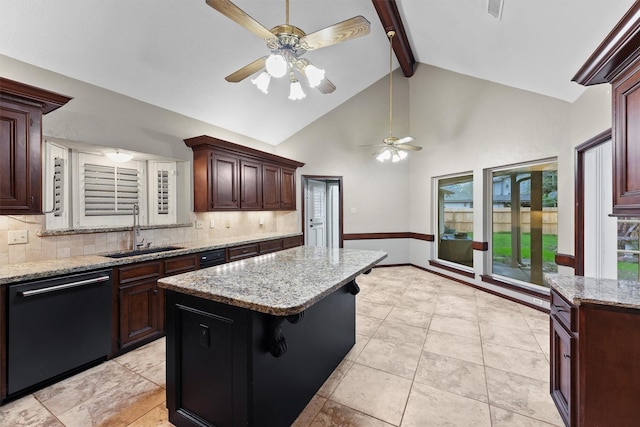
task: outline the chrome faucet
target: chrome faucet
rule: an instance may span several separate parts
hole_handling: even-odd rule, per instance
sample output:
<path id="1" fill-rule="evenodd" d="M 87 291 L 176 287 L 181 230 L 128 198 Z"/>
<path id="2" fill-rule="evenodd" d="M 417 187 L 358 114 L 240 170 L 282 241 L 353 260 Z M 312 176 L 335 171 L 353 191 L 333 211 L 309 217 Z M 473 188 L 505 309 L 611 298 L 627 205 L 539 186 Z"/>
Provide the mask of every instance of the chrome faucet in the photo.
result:
<path id="1" fill-rule="evenodd" d="M 132 239 L 132 250 L 136 250 L 144 245 L 144 237 L 139 240 L 140 236 L 139 210 L 138 203 L 134 203 L 133 208 L 133 216 Z"/>

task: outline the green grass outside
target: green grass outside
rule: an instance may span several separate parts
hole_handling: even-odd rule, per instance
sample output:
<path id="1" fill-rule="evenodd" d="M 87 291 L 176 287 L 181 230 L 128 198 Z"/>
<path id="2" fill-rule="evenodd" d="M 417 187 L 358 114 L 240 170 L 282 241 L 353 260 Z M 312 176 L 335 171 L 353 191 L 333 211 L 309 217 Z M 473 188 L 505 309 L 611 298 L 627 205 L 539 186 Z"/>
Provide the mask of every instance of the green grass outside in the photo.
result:
<path id="1" fill-rule="evenodd" d="M 507 232 L 498 232 L 493 234 L 493 255 L 494 259 L 506 259 L 511 257 L 511 233 Z M 557 235 L 551 235 L 545 234 L 542 236 L 543 250 L 543 263 L 551 262 L 551 263 L 555 262 L 555 255 L 557 251 Z M 530 233 L 521 233 L 521 254 L 523 259 L 531 259 L 530 244 Z"/>

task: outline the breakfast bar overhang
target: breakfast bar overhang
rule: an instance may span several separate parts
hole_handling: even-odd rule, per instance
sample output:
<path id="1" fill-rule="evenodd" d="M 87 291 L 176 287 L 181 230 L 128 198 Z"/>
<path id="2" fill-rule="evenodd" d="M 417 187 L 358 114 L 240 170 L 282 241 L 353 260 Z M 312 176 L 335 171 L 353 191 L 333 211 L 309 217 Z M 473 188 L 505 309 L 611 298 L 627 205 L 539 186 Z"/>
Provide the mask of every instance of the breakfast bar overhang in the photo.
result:
<path id="1" fill-rule="evenodd" d="M 349 249 L 299 247 L 288 250 L 165 278 L 157 283 L 166 290 L 167 377 L 167 402 L 170 422 L 178 426 L 214 426 L 219 427 L 252 426 L 289 427 L 355 343 L 355 296 L 359 290 L 355 280 L 387 256 L 384 252 Z"/>

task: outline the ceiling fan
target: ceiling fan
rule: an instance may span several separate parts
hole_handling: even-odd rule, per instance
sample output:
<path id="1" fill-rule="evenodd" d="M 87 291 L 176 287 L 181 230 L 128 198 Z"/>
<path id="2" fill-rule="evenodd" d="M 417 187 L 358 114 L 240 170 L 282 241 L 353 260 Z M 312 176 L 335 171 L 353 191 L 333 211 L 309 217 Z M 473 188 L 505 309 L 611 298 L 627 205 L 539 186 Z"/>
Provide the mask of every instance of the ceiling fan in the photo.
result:
<path id="1" fill-rule="evenodd" d="M 320 92 L 325 94 L 333 92 L 336 86 L 324 77 L 324 70 L 317 68 L 306 59 L 301 57 L 307 52 L 329 46 L 362 36 L 370 33 L 370 22 L 360 15 L 307 35 L 303 30 L 289 24 L 289 0 L 286 0 L 286 24 L 279 25 L 269 30 L 251 17 L 229 0 L 206 0 L 207 4 L 222 14 L 255 34 L 266 42 L 271 55 L 266 55 L 252 62 L 224 78 L 230 82 L 239 82 L 263 69 L 267 69 L 256 78 L 251 81 L 264 93 L 268 93 L 268 86 L 272 77 L 279 78 L 289 74 L 291 86 L 289 99 L 300 99 L 306 97 L 295 74 L 294 70 L 307 78 L 310 86 L 317 88 Z"/>
<path id="2" fill-rule="evenodd" d="M 381 148 L 373 154 L 378 161 L 383 162 L 388 159 L 396 162 L 407 157 L 407 151 L 420 151 L 422 147 L 410 144 L 415 139 L 410 136 L 400 138 L 393 136 L 393 79 L 392 75 L 393 71 L 392 65 L 393 39 L 395 35 L 395 31 L 391 30 L 386 33 L 390 41 L 389 66 L 389 80 L 390 84 L 389 97 L 389 136 L 384 139 L 382 144 L 376 144 Z"/>

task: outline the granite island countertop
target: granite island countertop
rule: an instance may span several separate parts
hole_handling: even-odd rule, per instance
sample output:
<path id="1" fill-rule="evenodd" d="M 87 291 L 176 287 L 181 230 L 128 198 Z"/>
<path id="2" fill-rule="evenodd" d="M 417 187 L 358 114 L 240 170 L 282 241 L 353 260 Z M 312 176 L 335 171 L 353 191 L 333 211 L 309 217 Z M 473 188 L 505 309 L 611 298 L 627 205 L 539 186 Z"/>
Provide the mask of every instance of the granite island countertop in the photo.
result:
<path id="1" fill-rule="evenodd" d="M 579 276 L 572 276 L 556 274 L 545 274 L 545 281 L 551 288 L 555 290 L 568 301 L 577 306 L 584 303 L 607 305 L 626 308 L 640 309 L 640 283 L 635 281 L 625 280 L 601 279 Z"/>
<path id="2" fill-rule="evenodd" d="M 387 256 L 386 252 L 352 249 L 336 249 L 302 246 L 261 256 L 164 278 L 158 281 L 158 287 L 230 305 L 277 316 L 286 316 L 299 313 L 368 270 Z"/>
<path id="3" fill-rule="evenodd" d="M 137 255 L 120 258 L 111 258 L 104 256 L 115 252 L 102 254 L 86 255 L 67 258 L 33 262 L 29 262 L 0 266 L 0 286 L 30 280 L 37 280 L 56 276 L 65 275 L 106 268 L 146 261 L 156 260 L 234 246 L 261 242 L 274 239 L 301 236 L 300 232 L 294 233 L 266 233 L 219 239 L 212 241 L 170 244 L 180 248 L 178 249 L 162 252 Z"/>

